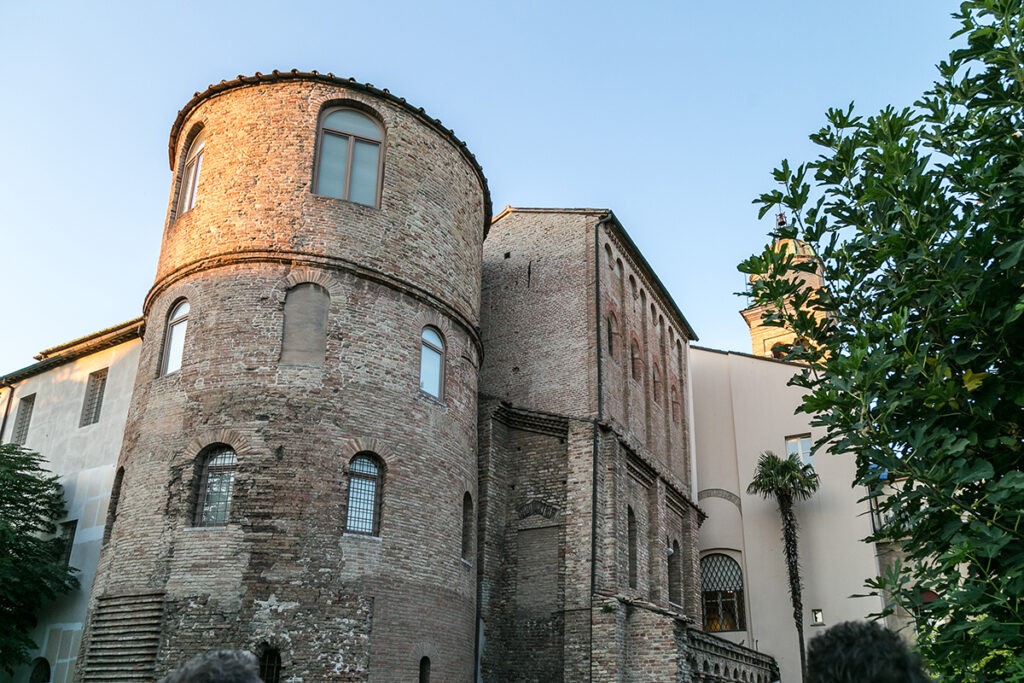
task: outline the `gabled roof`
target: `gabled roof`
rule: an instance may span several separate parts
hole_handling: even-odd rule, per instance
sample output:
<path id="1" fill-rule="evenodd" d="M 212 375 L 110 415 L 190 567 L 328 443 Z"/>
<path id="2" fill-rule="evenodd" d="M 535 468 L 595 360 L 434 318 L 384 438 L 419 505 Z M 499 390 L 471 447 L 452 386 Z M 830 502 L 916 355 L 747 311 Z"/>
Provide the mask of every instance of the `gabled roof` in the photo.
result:
<path id="1" fill-rule="evenodd" d="M 144 319 L 140 317 L 112 327 L 107 328 L 57 346 L 42 351 L 35 357 L 38 362 L 0 377 L 0 384 L 7 384 L 29 378 L 78 359 L 141 337 Z"/>

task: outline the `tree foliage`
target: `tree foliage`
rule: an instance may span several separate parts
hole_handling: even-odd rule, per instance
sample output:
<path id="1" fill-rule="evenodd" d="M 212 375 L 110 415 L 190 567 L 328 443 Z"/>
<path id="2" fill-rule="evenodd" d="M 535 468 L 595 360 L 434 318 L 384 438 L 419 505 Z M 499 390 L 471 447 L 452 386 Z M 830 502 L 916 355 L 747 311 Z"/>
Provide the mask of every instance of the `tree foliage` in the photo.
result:
<path id="1" fill-rule="evenodd" d="M 802 586 L 799 568 L 798 537 L 798 526 L 793 506 L 794 502 L 810 498 L 819 486 L 819 478 L 810 465 L 804 465 L 798 456 L 791 453 L 784 459 L 769 450 L 760 455 L 751 483 L 746 491 L 752 495 L 760 495 L 767 499 L 774 499 L 778 505 L 782 523 L 784 553 L 794 620 L 798 636 L 801 671 L 801 681 L 806 675 L 806 659 L 803 630 Z"/>
<path id="2" fill-rule="evenodd" d="M 774 307 L 767 323 L 790 327 L 807 342 L 793 349 L 793 358 L 810 366 L 793 381 L 808 390 L 802 407 L 828 433 L 815 447 L 856 454 L 857 482 L 881 497 L 882 514 L 892 519 L 873 539 L 899 543 L 907 559 L 872 585 L 919 615 L 919 647 L 933 671 L 952 681 L 1024 681 L 1024 410 L 1024 11 L 1021 0 L 971 0 L 960 5 L 958 38 L 967 42 L 938 66 L 939 81 L 909 109 L 888 108 L 866 119 L 849 108 L 828 111 L 827 125 L 810 138 L 823 149 L 817 160 L 792 169 L 785 160 L 773 174 L 782 188 L 760 196 L 761 216 L 774 209 L 791 211 L 794 220 L 775 231 L 774 238 L 801 238 L 815 250 L 821 262 L 794 263 L 793 255 L 770 247 L 739 266 L 752 276 L 756 302 Z M 809 272 L 819 267 L 828 285 L 816 292 L 785 272 L 790 269 Z M 933 591 L 939 598 L 922 605 L 922 592 Z"/>
<path id="3" fill-rule="evenodd" d="M 53 476 L 44 469 L 42 456 L 15 444 L 0 445 L 0 667 L 12 674 L 15 665 L 27 662 L 35 646 L 28 634 L 36 624 L 35 611 L 46 602 L 78 586 L 77 579 L 63 561 L 64 541 L 53 536 L 56 530 L 54 520 L 62 517 L 65 510 L 61 487 Z"/>

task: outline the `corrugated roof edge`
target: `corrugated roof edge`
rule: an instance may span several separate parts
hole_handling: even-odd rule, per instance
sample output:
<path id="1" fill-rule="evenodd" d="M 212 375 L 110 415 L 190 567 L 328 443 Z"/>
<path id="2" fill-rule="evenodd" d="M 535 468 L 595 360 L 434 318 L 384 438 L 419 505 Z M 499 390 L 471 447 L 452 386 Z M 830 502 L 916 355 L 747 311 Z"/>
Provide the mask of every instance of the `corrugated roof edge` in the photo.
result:
<path id="1" fill-rule="evenodd" d="M 379 89 L 368 83 L 359 83 L 353 78 L 344 78 L 336 76 L 332 73 L 322 74 L 315 70 L 308 72 L 301 72 L 296 69 L 283 72 L 275 69 L 269 75 L 257 71 L 254 76 L 247 77 L 240 74 L 233 80 L 223 80 L 217 84 L 211 84 L 204 92 L 196 92 L 186 105 L 179 111 L 171 129 L 168 150 L 170 168 L 173 172 L 177 139 L 186 118 L 203 100 L 234 88 L 291 80 L 313 80 L 360 90 L 399 105 L 417 118 L 451 140 L 471 165 L 480 179 L 484 196 L 483 230 L 485 238 L 489 228 L 492 206 L 487 180 L 482 169 L 475 156 L 464 142 L 456 136 L 453 130 L 445 127 L 440 120 L 428 116 L 422 107 L 416 108 L 403 98 L 395 96 L 387 89 Z"/>
<path id="2" fill-rule="evenodd" d="M 145 320 L 141 317 L 93 333 L 61 345 L 44 350 L 34 357 L 40 361 L 0 377 L 0 383 L 7 384 L 25 379 L 80 358 L 120 344 L 141 336 Z"/>

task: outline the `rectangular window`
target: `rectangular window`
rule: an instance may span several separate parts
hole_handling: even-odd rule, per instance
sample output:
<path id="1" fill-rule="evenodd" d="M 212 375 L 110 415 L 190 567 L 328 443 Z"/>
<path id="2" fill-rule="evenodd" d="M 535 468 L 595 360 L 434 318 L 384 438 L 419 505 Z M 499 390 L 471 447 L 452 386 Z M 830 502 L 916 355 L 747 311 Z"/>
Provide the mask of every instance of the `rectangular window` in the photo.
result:
<path id="1" fill-rule="evenodd" d="M 89 375 L 86 389 L 86 393 L 79 425 L 81 427 L 93 424 L 99 420 L 108 372 L 108 368 L 104 368 Z"/>
<path id="2" fill-rule="evenodd" d="M 787 455 L 794 454 L 798 456 L 804 465 L 813 465 L 812 451 L 812 441 L 810 433 L 805 435 L 790 436 L 785 439 Z"/>
<path id="3" fill-rule="evenodd" d="M 20 399 L 15 420 L 11 442 L 15 444 L 22 445 L 26 442 L 34 405 L 36 394 L 31 394 Z"/>
<path id="4" fill-rule="evenodd" d="M 66 567 L 70 565 L 70 560 L 77 528 L 77 520 L 72 520 L 60 524 L 59 533 L 59 537 L 62 543 L 62 547 L 61 564 Z"/>

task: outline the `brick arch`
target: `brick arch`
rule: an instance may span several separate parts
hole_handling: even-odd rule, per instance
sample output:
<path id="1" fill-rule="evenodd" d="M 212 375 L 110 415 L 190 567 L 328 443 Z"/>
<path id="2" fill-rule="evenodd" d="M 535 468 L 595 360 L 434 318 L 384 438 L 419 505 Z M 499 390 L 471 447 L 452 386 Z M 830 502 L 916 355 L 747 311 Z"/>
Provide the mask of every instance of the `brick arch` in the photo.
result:
<path id="1" fill-rule="evenodd" d="M 290 644 L 290 640 L 284 638 L 277 634 L 259 633 L 252 634 L 248 640 L 246 649 L 254 655 L 258 662 L 266 646 L 276 650 L 280 656 L 282 675 L 286 668 L 292 664 L 292 660 Z M 281 675 L 282 680 L 286 680 L 285 676 Z"/>
<path id="2" fill-rule="evenodd" d="M 237 456 L 248 456 L 256 452 L 247 439 L 237 432 L 230 429 L 213 429 L 203 431 L 191 440 L 186 448 L 186 453 L 191 457 L 196 457 L 207 447 L 216 443 L 223 443 L 231 447 L 235 452 Z"/>
<path id="3" fill-rule="evenodd" d="M 178 217 L 177 209 L 182 177 L 185 166 L 185 157 L 194 142 L 205 130 L 205 125 L 201 120 L 192 125 L 188 132 L 182 139 L 182 143 L 175 154 L 173 170 L 175 174 L 173 181 L 173 189 L 167 225 L 173 223 Z"/>
<path id="4" fill-rule="evenodd" d="M 340 282 L 331 274 L 323 270 L 302 266 L 294 268 L 273 286 L 273 299 L 282 306 L 288 291 L 299 284 L 313 283 L 322 287 L 330 294 L 332 307 L 339 305 L 344 293 Z"/>
<path id="5" fill-rule="evenodd" d="M 390 473 L 391 465 L 394 461 L 394 455 L 393 451 L 377 438 L 350 438 L 341 442 L 338 452 L 339 457 L 344 460 L 346 464 L 356 455 L 363 452 L 370 452 L 376 455 L 379 459 L 384 467 L 385 471 Z"/>
<path id="6" fill-rule="evenodd" d="M 425 327 L 433 327 L 439 330 L 443 335 L 446 346 L 450 346 L 450 341 L 453 336 L 453 332 L 452 325 L 449 319 L 432 310 L 421 310 L 413 319 L 412 324 L 415 329 L 415 338 L 418 344 L 420 334 Z"/>

